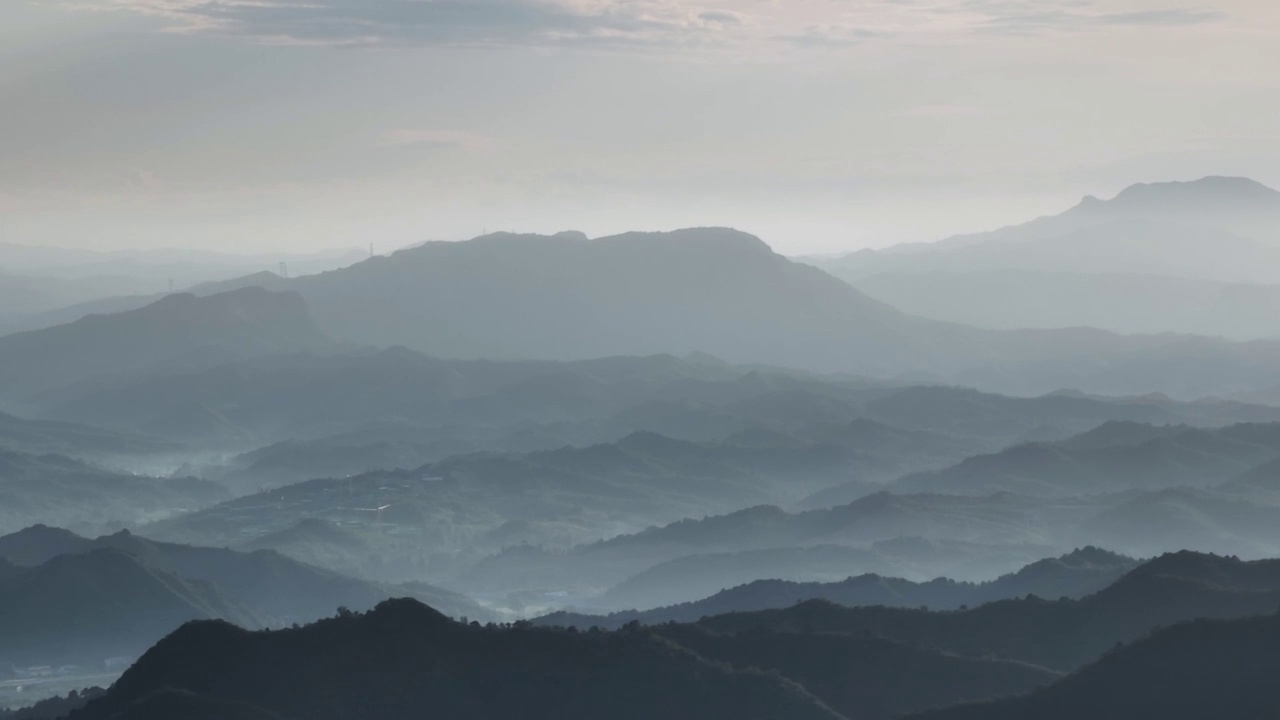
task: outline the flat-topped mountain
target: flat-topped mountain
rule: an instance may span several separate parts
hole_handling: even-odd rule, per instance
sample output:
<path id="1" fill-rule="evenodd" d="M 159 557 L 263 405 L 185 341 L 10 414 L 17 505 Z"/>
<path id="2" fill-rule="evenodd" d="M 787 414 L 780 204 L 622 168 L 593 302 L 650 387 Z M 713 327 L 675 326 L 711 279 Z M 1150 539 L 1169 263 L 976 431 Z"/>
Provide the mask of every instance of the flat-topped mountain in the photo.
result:
<path id="1" fill-rule="evenodd" d="M 727 360 L 895 377 L 946 378 L 981 387 L 1031 393 L 1067 387 L 1118 394 L 1159 390 L 1193 397 L 1276 383 L 1271 368 L 1280 363 L 1280 343 L 1240 345 L 1186 337 L 1124 337 L 1093 331 L 992 332 L 908 316 L 809 266 L 786 260 L 753 236 L 721 227 L 658 233 L 634 233 L 590 240 L 575 236 L 492 235 L 461 243 L 429 243 L 329 273 L 290 280 L 290 286 L 307 300 L 320 326 L 336 339 L 376 345 L 402 344 L 443 357 L 574 359 L 612 355 L 707 352 Z M 1264 260 L 1250 256 L 1246 265 L 1261 268 Z M 1190 266 L 1206 267 L 1206 260 L 1194 259 Z M 1147 263 L 1146 249 L 1134 250 Z M 1220 256 L 1224 241 L 1213 246 Z"/>
<path id="2" fill-rule="evenodd" d="M 867 297 L 829 276 L 776 254 L 757 237 L 726 228 L 702 228 L 663 233 L 633 233 L 591 240 L 568 233 L 554 236 L 495 234 L 460 243 L 431 242 L 341 270 L 297 279 L 289 285 L 306 299 L 320 324 L 334 337 L 377 346 L 400 344 L 445 357 L 572 359 L 618 355 L 707 352 L 724 358 L 799 367 L 836 369 L 912 367 L 912 356 L 925 352 L 925 326 Z"/>
<path id="3" fill-rule="evenodd" d="M 288 280 L 286 286 L 305 300 L 319 328 L 338 341 L 377 346 L 403 345 L 444 358 L 531 359 L 580 359 L 616 355 L 709 353 L 730 361 L 899 378 L 942 380 L 1030 395 L 1065 387 L 1116 394 L 1162 391 L 1185 397 L 1228 394 L 1280 383 L 1280 341 L 1242 344 L 1185 336 L 1122 336 L 1092 330 L 992 331 L 909 316 L 869 297 L 824 272 L 773 253 L 759 238 L 726 228 L 704 228 L 661 233 L 633 233 L 587 241 L 578 235 L 493 235 L 455 243 L 428 243 L 331 272 Z M 233 337 L 227 350 L 198 353 L 205 367 L 241 347 Z M 257 349 L 258 353 L 286 351 L 288 342 Z M 246 289 L 188 302 L 203 302 L 250 292 Z M 217 338 L 208 338 L 208 349 L 218 348 Z M 72 325 L 41 331 L 63 333 Z"/>

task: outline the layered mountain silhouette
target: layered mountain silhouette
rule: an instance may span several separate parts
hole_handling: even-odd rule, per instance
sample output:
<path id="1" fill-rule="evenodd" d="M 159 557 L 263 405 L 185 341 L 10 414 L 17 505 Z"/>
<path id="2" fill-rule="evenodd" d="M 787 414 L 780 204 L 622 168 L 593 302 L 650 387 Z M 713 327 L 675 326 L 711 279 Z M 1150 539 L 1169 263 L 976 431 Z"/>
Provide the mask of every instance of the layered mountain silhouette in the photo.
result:
<path id="1" fill-rule="evenodd" d="M 816 265 L 899 309 L 918 316 L 998 329 L 1092 327 L 1121 332 L 1180 332 L 1245 340 L 1280 336 L 1274 310 L 1280 300 L 1280 193 L 1247 179 L 1212 177 L 1193 182 L 1135 185 L 1106 201 L 1091 197 L 1062 214 L 990 232 L 954 237 L 938 242 L 860 251 L 840 258 L 813 260 Z"/>
<path id="2" fill-rule="evenodd" d="M 339 607 L 364 610 L 389 597 L 410 594 L 407 589 L 359 580 L 293 560 L 270 550 L 243 552 L 228 549 L 157 542 L 125 531 L 91 540 L 58 528 L 35 526 L 0 538 L 0 557 L 20 566 L 40 566 L 68 556 L 88 556 L 98 553 L 124 554 L 148 571 L 204 585 L 217 590 L 262 625 L 276 626 L 311 621 L 331 614 Z M 462 596 L 419 582 L 411 593 L 453 614 L 486 617 L 485 611 Z"/>
<path id="3" fill-rule="evenodd" d="M 1280 224 L 1280 193 L 1247 178 L 1209 177 L 1196 181 L 1133 185 L 1109 201 L 1090 197 L 1064 213 L 989 232 L 957 236 L 934 243 L 903 245 L 880 251 L 863 251 L 820 264 L 837 275 L 852 280 L 883 272 L 962 271 L 1009 269 L 1162 275 L 1240 282 L 1280 280 L 1280 255 L 1276 251 L 1275 230 Z"/>
<path id="4" fill-rule="evenodd" d="M 774 254 L 760 239 L 733 230 L 710 228 L 661 233 L 634 233 L 588 241 L 580 236 L 486 236 L 464 243 L 430 243 L 330 273 L 293 280 L 289 286 L 306 298 L 322 327 L 336 338 L 375 345 L 399 343 L 444 357 L 514 357 L 560 359 L 626 354 L 708 352 L 727 359 L 821 370 L 890 375 L 943 376 L 991 388 L 1048 391 L 1063 386 L 1110 392 L 1163 390 L 1206 395 L 1230 372 L 1240 386 L 1263 384 L 1271 376 L 1261 363 L 1280 358 L 1280 344 L 1241 346 L 1184 338 L 1126 338 L 1095 332 L 996 333 L 917 319 L 873 300 L 827 275 Z"/>
<path id="5" fill-rule="evenodd" d="M 719 592 L 705 599 L 651 610 L 618 612 L 607 615 L 592 615 L 558 612 L 536 619 L 539 624 L 587 629 L 594 627 L 615 629 L 631 622 L 654 625 L 670 622 L 688 623 L 708 616 L 788 607 L 808 600 L 824 600 L 847 606 L 880 605 L 894 607 L 927 607 L 937 610 L 948 610 L 1031 594 L 1049 598 L 1065 597 L 1078 598 L 1102 590 L 1138 565 L 1136 560 L 1095 548 L 1085 548 L 1060 557 L 1042 560 L 991 581 L 979 583 L 957 581 L 944 578 L 921 582 L 877 575 L 862 575 L 831 583 L 795 582 L 779 580 L 760 580 Z"/>
<path id="6" fill-rule="evenodd" d="M 948 469 L 906 476 L 893 485 L 900 492 L 940 492 L 984 495 L 1005 491 L 1028 495 L 1070 496 L 1131 490 L 1157 490 L 1183 486 L 1213 487 L 1280 456 L 1280 424 L 1247 424 L 1218 429 L 1201 429 L 1173 426 L 1161 428 L 1112 423 L 1073 439 L 1052 443 L 1034 443 L 1015 446 L 995 454 L 973 456 Z"/>
<path id="7" fill-rule="evenodd" d="M 780 632 L 872 633 L 904 643 L 920 643 L 948 652 L 974 657 L 1006 657 L 1069 672 L 1096 660 L 1120 642 L 1132 642 L 1158 627 L 1199 618 L 1238 618 L 1272 613 L 1280 592 L 1280 564 L 1272 560 L 1247 562 L 1227 557 L 1184 552 L 1166 555 L 1139 566 L 1114 584 L 1081 600 L 1028 598 L 994 602 L 964 611 L 938 612 L 885 607 L 850 608 L 823 601 L 810 601 L 785 609 L 722 615 L 703 619 L 697 624 L 714 633 L 733 633 L 764 629 Z"/>
<path id="8" fill-rule="evenodd" d="M 33 523 L 57 524 L 95 531 L 112 524 L 152 521 L 181 512 L 211 506 L 230 497 L 225 488 L 213 482 L 188 477 L 158 478 L 106 470 L 82 461 L 55 454 L 39 455 L 8 450 L 0 442 L 0 532 L 13 532 Z"/>
<path id="9" fill-rule="evenodd" d="M 291 532 L 303 519 L 319 519 L 349 527 L 368 548 L 355 555 L 344 549 L 350 565 L 341 569 L 397 577 L 418 571 L 409 559 L 427 554 L 496 552 L 507 546 L 530 543 L 563 547 L 682 518 L 789 498 L 797 499 L 859 471 L 877 470 L 904 461 L 870 455 L 836 444 L 804 444 L 767 447 L 720 443 L 697 443 L 649 433 L 633 433 L 613 443 L 519 454 L 478 453 L 458 456 L 410 470 L 378 471 L 349 477 L 323 478 L 260 492 L 154 525 L 147 531 L 171 539 L 221 545 L 250 542 L 259 547 L 273 547 L 312 561 L 337 549 L 327 538 Z M 381 554 L 381 563 L 369 563 L 364 552 Z M 411 531 L 413 544 L 403 539 Z"/>
<path id="10" fill-rule="evenodd" d="M 729 360 L 890 377 L 943 378 L 991 389 L 1033 393 L 1068 387 L 1115 394 L 1161 390 L 1189 397 L 1237 392 L 1280 383 L 1280 342 L 1231 343 L 1184 336 L 1125 337 L 1092 330 L 996 332 L 912 317 L 872 299 L 823 272 L 776 255 L 758 238 L 730 229 L 708 228 L 661 233 L 634 233 L 589 241 L 578 235 L 492 235 L 461 243 L 429 243 L 331 272 L 288 280 L 287 287 L 304 298 L 318 327 L 337 340 L 382 347 L 401 345 L 447 358 L 568 359 L 622 355 L 707 352 Z M 21 333 L 0 342 L 0 371 L 4 366 L 5 345 L 45 344 L 83 323 L 119 322 L 131 312 L 40 331 L 38 342 Z M 51 386 L 86 375 L 85 368 L 66 368 L 64 358 L 30 377 L 24 388 Z M 168 299 L 142 309 L 152 316 L 177 303 L 221 305 L 252 292 L 245 288 L 205 298 Z M 255 354 L 286 349 L 287 342 L 251 343 Z M 247 353 L 242 336 L 226 339 L 230 355 Z M 133 369 L 118 356 L 109 366 L 96 371 Z M 319 342 L 309 331 L 293 347 Z M 10 351 L 21 357 L 40 356 L 40 350 Z M 206 333 L 206 346 L 217 347 L 216 333 Z M 220 356 L 204 352 L 203 362 Z"/>
<path id="11" fill-rule="evenodd" d="M 464 626 L 413 600 L 387 601 L 367 614 L 342 616 L 299 629 L 254 634 L 221 622 L 190 623 L 156 645 L 112 687 L 108 694 L 69 716 L 76 720 L 153 717 L 152 697 L 161 690 L 189 693 L 182 704 L 184 718 L 212 707 L 231 720 L 263 717 L 337 719 L 372 713 L 386 720 L 422 717 L 425 712 L 455 718 L 651 718 L 655 717 L 836 719 L 841 716 L 795 683 L 775 674 L 733 669 L 709 661 L 662 638 L 643 633 L 592 634 L 523 627 Z"/>
<path id="12" fill-rule="evenodd" d="M 1280 420 L 1280 409 L 1241 402 L 1180 402 L 1153 396 L 1118 398 L 1057 394 L 1031 398 L 1002 396 L 953 387 L 891 387 L 883 383 L 726 363 L 702 356 L 621 357 L 568 363 L 532 362 L 445 361 L 401 348 L 333 355 L 293 354 L 233 362 L 206 370 L 153 372 L 131 378 L 87 382 L 41 396 L 37 411 L 44 416 L 128 430 L 204 446 L 254 447 L 275 444 L 230 463 L 248 487 L 270 476 L 299 480 L 329 473 L 346 475 L 377 468 L 410 467 L 480 449 L 521 451 L 610 442 L 635 431 L 650 431 L 680 439 L 729 442 L 740 445 L 831 444 L 882 457 L 929 457 L 942 464 L 1021 441 L 1064 438 L 1110 420 L 1199 425 Z"/>
<path id="13" fill-rule="evenodd" d="M 601 607 L 641 609 L 690 601 L 763 578 L 832 582 L 865 573 L 923 579 L 964 572 L 960 579 L 988 578 L 1011 571 L 1078 539 L 1078 526 L 1114 504 L 1105 500 L 1047 501 L 1010 495 L 983 498 L 940 495 L 892 495 L 880 492 L 836 508 L 791 513 L 774 506 L 761 506 L 716 516 L 686 520 L 561 551 L 514 547 L 477 564 L 460 581 L 493 590 L 501 582 L 540 581 L 550 587 L 609 588 L 591 601 Z M 973 554 L 986 560 L 968 564 L 964 552 L 937 552 L 928 546 L 931 540 L 956 546 L 974 543 Z"/>
<path id="14" fill-rule="evenodd" d="M 60 555 L 30 569 L 21 569 L 0 581 L 0 632 L 6 638 L 0 650 L 0 662 L 18 666 L 80 664 L 92 668 L 110 657 L 137 657 L 155 641 L 183 623 L 195 619 L 224 619 L 248 627 L 260 627 L 260 620 L 247 609 L 225 596 L 216 586 L 150 567 L 134 556 L 120 550 L 100 549 L 88 553 Z"/>
<path id="15" fill-rule="evenodd" d="M 445 357 L 530 358 L 566 360 L 617 355 L 706 352 L 732 360 L 831 370 L 881 369 L 886 374 L 915 366 L 932 351 L 926 334 L 932 325 L 915 321 L 812 268 L 790 262 L 751 235 L 727 229 L 709 228 L 663 233 L 632 233 L 593 240 L 572 233 L 553 236 L 495 234 L 460 243 L 429 243 L 334 272 L 298 279 L 289 285 L 306 298 L 320 324 L 335 337 L 376 346 L 399 344 Z"/>
<path id="16" fill-rule="evenodd" d="M 257 718 L 339 718 L 370 711 L 391 720 L 434 712 L 454 717 L 580 717 L 887 718 L 922 712 L 919 718 L 1126 717 L 1266 717 L 1274 707 L 1272 647 L 1280 628 L 1270 610 L 1280 593 L 1280 572 L 1275 561 L 1254 562 L 1183 552 L 1146 562 L 1110 586 L 1081 600 L 1034 598 L 993 602 L 974 609 L 942 612 L 881 607 L 847 608 L 817 600 L 766 612 L 721 614 L 692 624 L 663 624 L 647 629 L 631 624 L 613 632 L 457 623 L 412 600 L 385 601 L 366 614 L 346 612 L 303 628 L 253 633 L 220 621 L 191 622 L 154 646 L 119 681 L 70 715 L 70 720 L 182 717 Z M 1071 562 L 1111 561 L 1096 551 L 1081 551 Z"/>
<path id="17" fill-rule="evenodd" d="M 177 451 L 180 446 L 141 434 L 101 428 L 74 423 L 26 419 L 0 412 L 0 447 L 36 455 L 56 454 L 73 457 L 105 458 L 153 455 Z"/>
<path id="18" fill-rule="evenodd" d="M 980 496 L 875 493 L 845 506 L 795 513 L 765 506 L 697 520 L 691 519 L 562 552 L 512 550 L 475 566 L 489 578 L 535 576 L 563 585 L 610 586 L 596 606 L 615 609 L 652 607 L 686 602 L 763 578 L 831 582 L 856 574 L 871 573 L 920 580 L 946 575 L 960 579 L 983 579 L 1007 572 L 1060 549 L 1100 542 L 1133 556 L 1150 556 L 1189 546 L 1221 553 L 1248 553 L 1249 557 L 1272 557 L 1280 546 L 1280 509 L 1214 491 L 1178 489 L 1067 498 L 1036 498 L 1008 493 Z M 975 543 L 974 555 L 988 561 L 969 563 L 960 555 L 901 552 L 892 544 L 910 538 L 946 543 Z"/>
<path id="19" fill-rule="evenodd" d="M 235 359 L 295 351 L 331 349 L 334 345 L 310 320 L 304 302 L 297 296 L 252 287 L 204 298 L 184 294 L 172 295 L 140 309 L 109 315 L 91 315 L 66 325 L 0 337 L 0 391 L 8 400 L 21 399 L 47 389 L 73 384 L 96 376 L 124 374 L 150 369 L 175 370 L 208 366 Z"/>
<path id="20" fill-rule="evenodd" d="M 1145 274 L 1110 272 L 1072 272 L 1054 269 L 1003 268 L 970 270 L 945 268 L 933 271 L 912 269 L 879 273 L 849 280 L 870 296 L 915 316 L 993 329 L 1092 327 L 1122 333 L 1178 333 L 1223 337 L 1240 341 L 1280 337 L 1280 278 L 1260 277 L 1255 282 L 1219 281 L 1153 274 L 1163 269 L 1151 266 Z"/>

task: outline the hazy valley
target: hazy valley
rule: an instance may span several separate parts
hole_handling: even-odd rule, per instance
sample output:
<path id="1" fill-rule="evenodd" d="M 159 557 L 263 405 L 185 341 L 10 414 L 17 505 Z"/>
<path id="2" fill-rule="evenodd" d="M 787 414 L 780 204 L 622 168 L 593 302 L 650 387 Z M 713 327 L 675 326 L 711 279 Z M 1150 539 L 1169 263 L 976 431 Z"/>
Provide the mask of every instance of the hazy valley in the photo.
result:
<path id="1" fill-rule="evenodd" d="M 805 264 L 738 230 L 701 229 L 604 237 L 495 234 L 457 243 L 431 243 L 287 278 L 252 268 L 239 278 L 211 266 L 186 292 L 157 296 L 81 283 L 85 296 L 33 296 L 0 349 L 0 704 L 17 707 L 60 696 L 3 719 L 420 717 L 425 707 L 451 717 L 555 717 L 894 718 L 1113 717 L 1191 717 L 1212 701 L 1247 712 L 1275 707 L 1269 684 L 1280 582 L 1280 351 L 1266 310 L 1280 209 L 1274 192 L 1243 180 L 1143 187 L 1004 231 Z M 1154 682 L 1212 677 L 1180 702 L 1143 698 Z M 1084 261 L 1103 247 L 1121 252 L 1107 269 Z M 1245 652 L 1250 670 L 1224 678 L 1220 667 Z M 1206 311 L 1168 320 L 1180 303 Z M 1206 242 L 1221 263 L 1205 267 Z"/>

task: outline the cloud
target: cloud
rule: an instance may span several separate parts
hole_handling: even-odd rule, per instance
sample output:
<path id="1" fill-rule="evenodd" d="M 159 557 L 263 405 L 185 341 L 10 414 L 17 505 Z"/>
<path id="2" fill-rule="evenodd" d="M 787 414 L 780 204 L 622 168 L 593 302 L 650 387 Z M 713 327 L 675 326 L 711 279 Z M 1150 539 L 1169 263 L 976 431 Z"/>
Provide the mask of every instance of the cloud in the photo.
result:
<path id="1" fill-rule="evenodd" d="M 409 146 L 436 149 L 492 150 L 495 145 L 489 138 L 471 133 L 446 130 L 424 129 L 406 129 L 402 128 L 389 130 L 383 133 L 378 143 L 379 147 L 396 148 Z"/>
<path id="2" fill-rule="evenodd" d="M 164 19 L 170 31 L 214 33 L 273 44 L 403 46 L 710 46 L 747 43 L 768 43 L 822 48 L 854 45 L 877 39 L 906 35 L 957 35 L 991 32 L 1019 34 L 1092 31 L 1121 27 L 1169 27 L 1214 22 L 1226 17 L 1219 11 L 1164 6 L 1163 0 L 1107 0 L 1106 11 L 1094 0 L 819 0 L 495 0 L 47 0 L 73 3 L 74 7 L 132 12 Z"/>
<path id="3" fill-rule="evenodd" d="M 1022 0 L 962 0 L 933 6 L 932 11 L 965 19 L 974 29 L 1019 34 L 1041 34 L 1057 32 L 1088 32 L 1120 27 L 1174 27 L 1217 22 L 1228 17 L 1221 11 L 1156 6 L 1151 2 L 1129 2 L 1130 8 L 1119 10 L 1114 9 L 1118 2 L 1108 2 L 1110 9 L 1104 9 L 1095 0 L 1040 0 L 1033 2 Z"/>
<path id="4" fill-rule="evenodd" d="M 1105 14 L 1095 17 L 1095 21 L 1103 24 L 1118 25 L 1172 26 L 1201 24 L 1221 21 L 1227 18 L 1227 14 L 1219 11 L 1211 11 L 1176 9 L 1144 11 Z"/>
<path id="5" fill-rule="evenodd" d="M 675 37 L 708 32 L 744 24 L 745 16 L 729 10 L 694 7 L 685 3 L 660 0 L 314 0 L 79 0 L 78 7 L 127 11 L 167 19 L 170 31 L 215 33 L 279 44 L 316 44 L 440 46 L 547 45 L 669 41 Z"/>

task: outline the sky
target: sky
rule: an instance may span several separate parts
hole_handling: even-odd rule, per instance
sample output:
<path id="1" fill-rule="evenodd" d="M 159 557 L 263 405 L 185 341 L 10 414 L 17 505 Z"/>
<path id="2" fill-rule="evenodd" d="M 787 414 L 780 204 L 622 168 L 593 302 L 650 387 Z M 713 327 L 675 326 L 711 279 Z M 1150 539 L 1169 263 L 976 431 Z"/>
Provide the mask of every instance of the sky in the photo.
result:
<path id="1" fill-rule="evenodd" d="M 1108 197 L 1132 183 L 1240 174 L 1280 188 L 1280 7 L 1272 0 L 368 0 L 4 0 L 0 5 L 0 242 L 99 249 L 186 247 L 238 252 L 400 246 L 431 239 L 463 239 L 489 231 L 609 233 L 721 224 L 747 230 L 786 254 L 830 254 L 991 228 L 1063 210 L 1087 194 Z"/>

